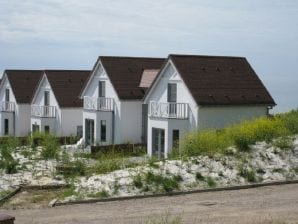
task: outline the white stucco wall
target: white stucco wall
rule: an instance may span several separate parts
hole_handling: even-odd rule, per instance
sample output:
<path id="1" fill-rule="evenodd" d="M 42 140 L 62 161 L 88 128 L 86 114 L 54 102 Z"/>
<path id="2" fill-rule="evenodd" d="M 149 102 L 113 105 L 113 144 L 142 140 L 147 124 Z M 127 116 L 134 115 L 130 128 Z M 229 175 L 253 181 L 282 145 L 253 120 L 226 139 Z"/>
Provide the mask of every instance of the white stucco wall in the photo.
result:
<path id="1" fill-rule="evenodd" d="M 83 110 L 83 135 L 85 138 L 85 120 L 86 118 L 90 119 L 94 119 L 95 131 L 95 142 L 98 144 L 112 144 L 112 134 L 113 136 L 112 130 L 114 130 L 114 144 L 120 144 L 122 140 L 121 125 L 121 104 L 117 94 L 108 76 L 101 63 L 99 62 L 95 70 L 84 91 L 84 96 L 92 97 L 97 98 L 98 96 L 98 87 L 99 81 L 105 81 L 105 97 L 114 99 L 114 112 Z M 107 142 L 103 143 L 100 142 L 100 120 L 106 120 L 107 127 Z M 114 129 L 113 126 L 113 121 L 114 123 Z"/>
<path id="2" fill-rule="evenodd" d="M 173 130 L 179 130 L 179 138 L 182 139 L 185 134 L 190 131 L 197 128 L 198 120 L 198 109 L 197 105 L 185 84 L 176 69 L 171 62 L 168 62 L 161 74 L 160 78 L 156 84 L 146 98 L 145 103 L 149 104 L 150 101 L 155 101 L 159 103 L 167 103 L 167 93 L 168 83 L 177 83 L 177 103 L 188 103 L 189 107 L 189 118 L 185 120 L 173 119 L 168 119 L 156 118 L 148 117 L 147 142 L 147 150 L 149 155 L 151 156 L 152 142 L 152 128 L 159 128 L 165 130 L 165 157 L 172 148 L 172 136 Z"/>
<path id="3" fill-rule="evenodd" d="M 77 134 L 77 126 L 82 126 L 83 114 L 83 108 L 62 108 L 61 111 L 61 122 L 62 120 L 61 127 L 62 127 L 61 130 L 60 136 L 68 136 L 72 135 L 76 136 Z"/>
<path id="4" fill-rule="evenodd" d="M 61 110 L 55 96 L 53 91 L 46 77 L 47 76 L 44 76 L 36 92 L 31 105 L 35 105 L 44 106 L 44 91 L 49 91 L 49 105 L 51 106 L 55 106 L 56 108 L 56 117 L 52 118 L 43 118 L 31 116 L 31 132 L 32 130 L 32 124 L 39 123 L 41 124 L 40 130 L 44 132 L 44 126 L 48 125 L 49 127 L 50 125 L 50 133 L 54 134 L 58 136 L 63 136 L 62 133 L 61 111 Z"/>
<path id="5" fill-rule="evenodd" d="M 15 122 L 16 122 L 15 126 L 16 130 L 15 131 L 15 135 L 18 137 L 22 136 L 26 136 L 30 133 L 31 129 L 30 125 L 31 111 L 31 105 L 29 104 L 18 104 L 16 108 L 16 113 L 15 111 L 16 117 Z"/>
<path id="6" fill-rule="evenodd" d="M 142 102 L 144 101 L 138 100 L 134 100 L 132 101 L 121 101 L 121 141 L 120 143 L 130 142 L 137 143 L 141 143 L 142 131 Z"/>
<path id="7" fill-rule="evenodd" d="M 199 109 L 199 119 L 198 124 L 199 130 L 207 129 L 222 128 L 229 125 L 240 122 L 244 120 L 249 120 L 268 115 L 267 114 L 267 106 L 209 106 L 204 107 L 200 106 Z"/>
<path id="8" fill-rule="evenodd" d="M 0 113 L 1 119 L 1 123 L 0 128 L 1 126 L 0 136 L 4 136 L 4 119 L 9 119 L 9 135 L 13 135 L 19 137 L 28 135 L 30 131 L 30 104 L 19 104 L 17 103 L 12 89 L 8 79 L 7 78 L 5 74 L 4 76 L 1 84 L 0 95 L 0 101 L 2 106 L 2 102 L 5 102 L 5 90 L 8 89 L 10 90 L 10 102 L 16 103 L 15 104 L 15 111 L 13 112 L 2 112 Z"/>

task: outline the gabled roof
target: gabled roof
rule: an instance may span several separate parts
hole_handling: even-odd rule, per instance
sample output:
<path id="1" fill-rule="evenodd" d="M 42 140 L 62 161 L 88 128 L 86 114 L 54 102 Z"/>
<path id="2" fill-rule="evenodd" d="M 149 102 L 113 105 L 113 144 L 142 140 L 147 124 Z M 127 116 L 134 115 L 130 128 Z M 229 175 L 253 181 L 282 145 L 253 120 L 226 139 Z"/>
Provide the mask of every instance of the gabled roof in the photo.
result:
<path id="1" fill-rule="evenodd" d="M 43 70 L 5 70 L 4 73 L 7 77 L 11 86 L 13 92 L 16 99 L 16 102 L 20 104 L 30 104 L 32 99 L 34 95 L 40 80 L 41 80 L 43 74 Z"/>
<path id="2" fill-rule="evenodd" d="M 188 55 L 175 55 L 173 54 L 168 56 L 168 61 L 171 60 L 178 71 L 193 97 L 198 105 L 254 105 L 258 104 L 275 105 L 275 102 L 261 81 L 248 62 L 244 57 L 212 56 Z"/>
<path id="3" fill-rule="evenodd" d="M 78 97 L 85 83 L 89 76 L 90 72 L 89 70 L 44 70 L 45 74 L 48 80 L 56 98 L 60 107 L 83 107 L 83 100 Z"/>
<path id="4" fill-rule="evenodd" d="M 160 69 L 162 66 L 165 60 L 164 58 L 155 58 L 133 57 L 118 57 L 104 56 L 100 56 L 98 59 L 102 64 L 117 93 L 119 98 L 124 100 L 137 99 L 142 99 L 145 94 L 145 89 L 139 86 L 142 76 L 144 70 L 151 69 Z"/>

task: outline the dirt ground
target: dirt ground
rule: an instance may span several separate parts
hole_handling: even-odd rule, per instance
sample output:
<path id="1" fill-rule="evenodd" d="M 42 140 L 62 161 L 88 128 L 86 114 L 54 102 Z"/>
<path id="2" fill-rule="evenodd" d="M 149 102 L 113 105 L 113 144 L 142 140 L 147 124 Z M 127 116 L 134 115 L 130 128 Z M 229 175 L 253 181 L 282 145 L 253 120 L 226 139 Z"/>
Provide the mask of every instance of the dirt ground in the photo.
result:
<path id="1" fill-rule="evenodd" d="M 160 220 L 168 215 L 182 219 L 182 223 L 225 223 L 229 224 L 238 223 L 244 224 L 251 223 L 274 224 L 280 224 L 289 223 L 298 224 L 298 184 L 289 184 L 291 185 L 274 186 L 234 191 L 229 191 L 201 193 L 177 196 L 142 199 L 89 204 L 74 205 L 51 208 L 26 209 L 8 210 L 0 209 L 0 213 L 12 215 L 16 217 L 16 224 L 20 223 L 24 224 L 51 223 L 72 224 L 85 223 L 89 224 L 102 223 L 116 224 L 121 223 L 164 223 L 162 222 L 148 222 L 154 220 Z"/>
<path id="2" fill-rule="evenodd" d="M 1 206 L 2 208 L 7 209 L 30 209 L 43 208 L 47 208 L 50 201 L 53 199 L 58 197 L 63 193 L 64 189 L 41 190 L 36 190 L 30 189 L 32 190 L 23 190 L 19 193 L 17 194 L 2 205 Z"/>

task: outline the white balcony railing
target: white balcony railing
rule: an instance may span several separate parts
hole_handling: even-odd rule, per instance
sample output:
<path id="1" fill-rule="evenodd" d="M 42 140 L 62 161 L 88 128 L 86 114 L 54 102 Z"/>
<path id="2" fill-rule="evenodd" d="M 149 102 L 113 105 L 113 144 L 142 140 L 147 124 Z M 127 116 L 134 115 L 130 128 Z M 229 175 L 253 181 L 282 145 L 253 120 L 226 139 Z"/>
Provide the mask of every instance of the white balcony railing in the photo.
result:
<path id="1" fill-rule="evenodd" d="M 6 112 L 14 112 L 15 110 L 15 104 L 16 103 L 12 102 L 5 101 L 1 103 L 1 111 Z"/>
<path id="2" fill-rule="evenodd" d="M 91 110 L 111 111 L 115 110 L 114 109 L 114 100 L 113 98 L 109 98 L 101 97 L 97 98 L 85 96 L 84 99 L 84 109 Z"/>
<path id="3" fill-rule="evenodd" d="M 45 106 L 35 105 L 31 105 L 31 115 L 33 116 L 40 117 L 44 117 L 51 118 L 56 117 L 56 107 L 54 106 Z"/>
<path id="4" fill-rule="evenodd" d="M 163 118 L 185 119 L 188 119 L 189 115 L 189 108 L 187 103 L 159 103 L 155 101 L 150 101 L 148 115 L 152 117 Z"/>

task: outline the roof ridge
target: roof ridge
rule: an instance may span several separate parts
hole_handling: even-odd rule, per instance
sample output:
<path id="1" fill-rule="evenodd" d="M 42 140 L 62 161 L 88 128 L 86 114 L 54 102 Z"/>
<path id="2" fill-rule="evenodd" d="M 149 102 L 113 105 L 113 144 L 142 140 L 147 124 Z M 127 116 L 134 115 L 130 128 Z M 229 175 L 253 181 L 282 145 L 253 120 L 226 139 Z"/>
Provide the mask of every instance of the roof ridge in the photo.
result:
<path id="1" fill-rule="evenodd" d="M 240 56 L 233 56 L 217 55 L 200 55 L 184 54 L 169 54 L 169 58 L 172 57 L 190 57 L 205 58 L 229 58 L 246 59 L 246 57 Z"/>
<path id="2" fill-rule="evenodd" d="M 90 72 L 92 71 L 87 69 L 85 70 L 80 70 L 82 69 L 77 70 L 65 69 L 46 69 L 42 71 L 47 72 L 47 71 L 52 72 Z"/>
<path id="3" fill-rule="evenodd" d="M 145 57 L 141 56 L 143 57 L 133 56 L 100 56 L 97 58 L 110 58 L 125 59 L 142 59 L 157 60 L 161 60 L 161 59 L 165 60 L 167 58 L 159 57 Z"/>

